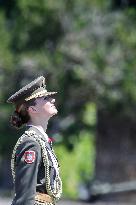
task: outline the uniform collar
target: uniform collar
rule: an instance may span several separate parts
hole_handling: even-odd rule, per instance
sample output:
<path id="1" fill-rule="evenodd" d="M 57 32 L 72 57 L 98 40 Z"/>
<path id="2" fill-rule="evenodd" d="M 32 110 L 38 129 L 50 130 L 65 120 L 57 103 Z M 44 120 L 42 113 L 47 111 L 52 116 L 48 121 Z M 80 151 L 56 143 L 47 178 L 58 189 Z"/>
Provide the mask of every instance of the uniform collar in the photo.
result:
<path id="1" fill-rule="evenodd" d="M 27 126 L 34 129 L 35 130 L 40 132 L 40 135 L 41 133 L 43 137 L 41 138 L 44 138 L 44 142 L 46 139 L 47 143 L 49 140 L 48 135 L 47 135 L 42 127 L 41 128 L 37 126 L 30 124 L 27 125 Z"/>

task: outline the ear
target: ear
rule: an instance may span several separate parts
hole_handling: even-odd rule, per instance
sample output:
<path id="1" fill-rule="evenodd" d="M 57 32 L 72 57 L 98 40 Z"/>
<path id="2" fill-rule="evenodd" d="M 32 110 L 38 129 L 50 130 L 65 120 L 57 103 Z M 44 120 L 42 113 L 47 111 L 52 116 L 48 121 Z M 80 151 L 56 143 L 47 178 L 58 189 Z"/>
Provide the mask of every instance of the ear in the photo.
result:
<path id="1" fill-rule="evenodd" d="M 33 114 L 37 113 L 37 110 L 35 106 L 31 106 L 28 108 L 28 112 L 33 113 Z"/>

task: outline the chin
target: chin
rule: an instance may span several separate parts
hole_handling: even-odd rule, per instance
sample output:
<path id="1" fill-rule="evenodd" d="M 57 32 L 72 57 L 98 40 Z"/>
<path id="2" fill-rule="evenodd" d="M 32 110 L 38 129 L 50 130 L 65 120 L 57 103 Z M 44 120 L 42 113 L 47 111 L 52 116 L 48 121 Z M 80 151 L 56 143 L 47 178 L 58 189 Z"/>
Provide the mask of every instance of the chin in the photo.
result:
<path id="1" fill-rule="evenodd" d="M 54 113 L 55 116 L 58 112 L 57 109 Z"/>

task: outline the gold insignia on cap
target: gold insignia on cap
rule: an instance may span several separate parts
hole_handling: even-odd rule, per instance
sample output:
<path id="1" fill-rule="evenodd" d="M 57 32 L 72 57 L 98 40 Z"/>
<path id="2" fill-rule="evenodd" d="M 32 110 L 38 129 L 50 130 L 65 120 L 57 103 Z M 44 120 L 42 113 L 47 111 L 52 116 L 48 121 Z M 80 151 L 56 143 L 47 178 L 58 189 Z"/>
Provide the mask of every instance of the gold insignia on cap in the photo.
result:
<path id="1" fill-rule="evenodd" d="M 25 99 L 25 101 L 28 101 L 34 98 L 41 97 L 48 95 L 56 94 L 58 92 L 47 92 L 47 90 L 43 90 L 41 91 L 36 93 Z"/>

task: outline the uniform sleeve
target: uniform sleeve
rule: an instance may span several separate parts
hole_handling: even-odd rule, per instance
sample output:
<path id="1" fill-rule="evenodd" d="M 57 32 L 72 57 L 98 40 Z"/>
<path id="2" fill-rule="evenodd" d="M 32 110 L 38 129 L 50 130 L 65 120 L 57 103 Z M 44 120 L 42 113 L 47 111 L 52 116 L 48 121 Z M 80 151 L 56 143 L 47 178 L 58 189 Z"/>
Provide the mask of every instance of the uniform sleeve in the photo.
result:
<path id="1" fill-rule="evenodd" d="M 16 172 L 15 179 L 15 194 L 16 194 L 13 205 L 34 205 L 36 191 L 37 179 L 38 169 L 41 159 L 41 149 L 39 145 L 35 141 L 31 140 L 27 140 L 21 144 L 17 150 L 16 157 L 16 163 L 15 174 Z"/>

